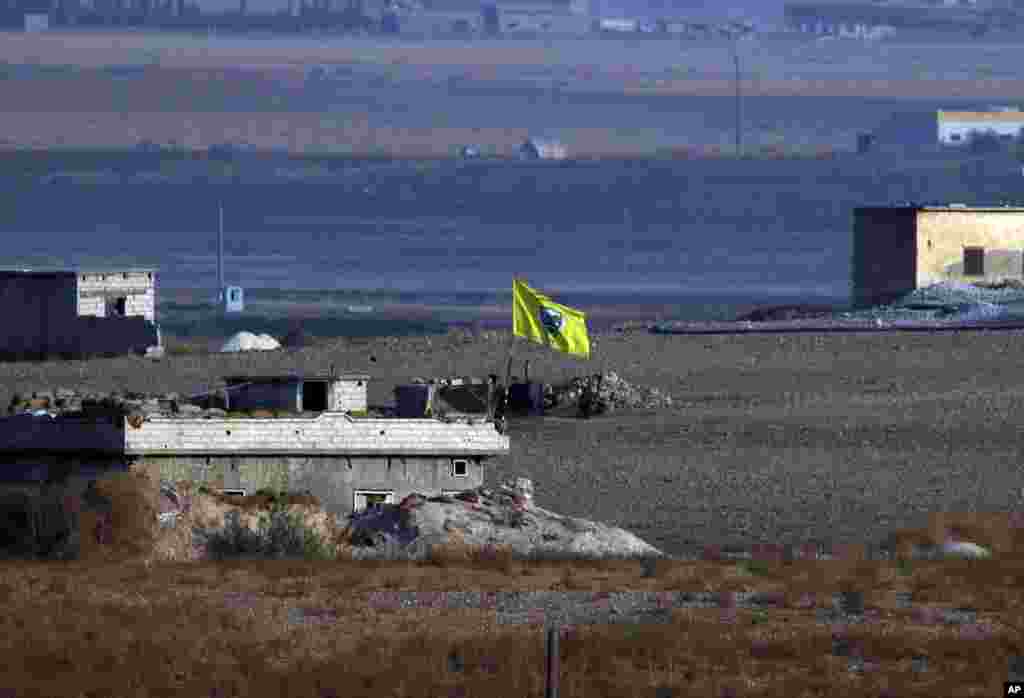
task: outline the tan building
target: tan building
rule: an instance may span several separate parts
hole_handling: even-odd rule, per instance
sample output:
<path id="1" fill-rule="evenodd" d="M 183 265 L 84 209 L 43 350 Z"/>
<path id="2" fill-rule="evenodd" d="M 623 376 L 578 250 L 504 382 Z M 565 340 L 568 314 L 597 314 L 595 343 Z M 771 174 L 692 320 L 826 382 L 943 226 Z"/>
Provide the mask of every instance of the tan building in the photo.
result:
<path id="1" fill-rule="evenodd" d="M 964 205 L 951 204 L 943 206 L 866 207 L 855 209 L 852 266 L 852 293 L 854 304 L 858 307 L 886 304 L 915 289 L 945 280 L 972 282 L 979 281 L 992 282 L 1007 279 L 1024 279 L 1024 207 L 968 207 Z"/>

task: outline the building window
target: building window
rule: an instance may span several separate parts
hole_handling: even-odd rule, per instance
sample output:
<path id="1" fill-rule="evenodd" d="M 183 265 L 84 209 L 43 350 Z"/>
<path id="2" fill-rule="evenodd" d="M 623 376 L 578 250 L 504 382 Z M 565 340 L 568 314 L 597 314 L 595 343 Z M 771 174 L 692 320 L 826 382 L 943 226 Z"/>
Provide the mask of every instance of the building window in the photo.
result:
<path id="1" fill-rule="evenodd" d="M 464 459 L 452 459 L 452 477 L 468 477 L 468 460 Z"/>
<path id="2" fill-rule="evenodd" d="M 224 495 L 229 495 L 245 497 L 246 495 L 246 490 L 242 489 L 224 489 L 223 492 Z"/>
<path id="3" fill-rule="evenodd" d="M 950 140 L 956 142 L 961 141 L 962 137 L 960 133 L 952 133 L 950 136 Z"/>
<path id="4" fill-rule="evenodd" d="M 115 298 L 106 298 L 106 304 L 105 315 L 108 317 L 122 317 L 126 316 L 127 302 L 127 297 L 117 297 Z"/>
<path id="5" fill-rule="evenodd" d="M 129 275 L 127 272 L 123 272 L 122 274 L 122 278 L 126 280 L 127 278 L 128 280 Z"/>
<path id="6" fill-rule="evenodd" d="M 354 511 L 361 511 L 379 508 L 382 504 L 392 504 L 394 497 L 393 491 L 380 491 L 356 490 L 354 494 Z"/>
<path id="7" fill-rule="evenodd" d="M 978 247 L 968 247 L 964 249 L 963 258 L 964 276 L 984 276 L 984 248 Z"/>

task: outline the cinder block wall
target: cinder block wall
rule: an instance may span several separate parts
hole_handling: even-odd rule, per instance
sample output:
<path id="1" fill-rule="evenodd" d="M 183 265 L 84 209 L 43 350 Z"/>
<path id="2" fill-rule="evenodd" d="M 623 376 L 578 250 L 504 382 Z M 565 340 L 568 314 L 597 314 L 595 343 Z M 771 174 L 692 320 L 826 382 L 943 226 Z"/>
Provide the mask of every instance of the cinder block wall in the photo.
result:
<path id="1" fill-rule="evenodd" d="M 126 297 L 126 315 L 143 317 L 151 322 L 155 322 L 155 283 L 152 272 L 109 272 L 107 273 L 81 273 L 77 275 L 77 315 L 82 316 L 106 317 L 105 307 L 107 298 Z"/>
<path id="2" fill-rule="evenodd" d="M 951 210 L 933 211 L 926 210 L 917 212 L 917 267 L 916 282 L 919 287 L 945 280 L 972 281 L 993 281 L 1024 278 L 1021 262 L 1024 249 L 1024 211 L 989 211 Z M 963 252 L 965 247 L 985 247 L 984 277 L 964 275 Z"/>
<path id="3" fill-rule="evenodd" d="M 230 390 L 229 405 L 231 410 L 254 409 L 276 409 L 297 410 L 301 409 L 299 394 L 300 381 L 295 381 L 268 383 L 255 383 L 238 387 Z"/>
<path id="4" fill-rule="evenodd" d="M 284 453 L 308 453 L 325 450 L 388 454 L 417 453 L 469 453 L 508 452 L 509 437 L 497 433 L 491 423 L 465 424 L 447 424 L 431 419 L 402 420 L 390 419 L 353 419 L 341 414 L 327 412 L 314 419 L 265 418 L 210 419 L 150 418 L 138 428 L 128 427 L 126 431 L 126 447 L 129 453 L 192 451 L 203 453 L 243 453 L 248 450 Z"/>
<path id="5" fill-rule="evenodd" d="M 467 477 L 453 477 L 451 470 L 451 458 L 435 456 L 398 457 L 376 456 L 300 455 L 194 456 L 148 456 L 143 459 L 147 465 L 158 469 L 161 479 L 202 483 L 216 490 L 225 488 L 225 474 L 232 459 L 237 462 L 240 479 L 239 486 L 249 494 L 265 487 L 280 491 L 309 491 L 320 499 L 323 509 L 334 516 L 345 516 L 353 511 L 355 491 L 360 490 L 392 491 L 396 502 L 414 492 L 429 496 L 440 495 L 442 490 L 464 490 L 482 485 L 484 481 L 484 457 L 468 457 Z"/>
<path id="6" fill-rule="evenodd" d="M 860 308 L 888 303 L 913 290 L 916 283 L 916 210 L 909 208 L 859 208 L 854 211 L 851 299 L 855 307 Z"/>
<path id="7" fill-rule="evenodd" d="M 367 379 L 341 379 L 334 383 L 330 397 L 331 401 L 330 410 L 335 411 L 367 411 Z"/>

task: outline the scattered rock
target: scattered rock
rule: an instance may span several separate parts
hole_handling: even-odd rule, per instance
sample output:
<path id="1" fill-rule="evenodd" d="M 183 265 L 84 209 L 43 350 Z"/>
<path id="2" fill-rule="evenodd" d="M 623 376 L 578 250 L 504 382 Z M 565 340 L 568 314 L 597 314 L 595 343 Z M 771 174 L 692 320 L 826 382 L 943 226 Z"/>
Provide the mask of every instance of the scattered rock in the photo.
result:
<path id="1" fill-rule="evenodd" d="M 639 388 L 630 384 L 613 371 L 603 374 L 596 374 L 590 377 L 573 379 L 568 384 L 556 385 L 545 385 L 545 407 L 550 408 L 558 405 L 577 404 L 582 408 L 589 402 L 589 414 L 601 414 L 624 408 L 635 409 L 658 409 L 672 406 L 672 399 L 657 388 Z"/>
<path id="2" fill-rule="evenodd" d="M 354 554 L 357 558 L 392 557 L 399 556 L 420 560 L 429 553 L 431 546 L 458 543 L 474 547 L 496 546 L 506 547 L 519 557 L 537 554 L 574 556 L 588 558 L 662 556 L 661 552 L 625 530 L 582 519 L 567 517 L 534 506 L 532 502 L 532 481 L 520 477 L 513 483 L 507 482 L 495 490 L 483 486 L 448 497 L 426 497 L 418 493 L 405 498 L 399 505 L 389 504 L 351 515 L 346 532 L 355 547 Z"/>

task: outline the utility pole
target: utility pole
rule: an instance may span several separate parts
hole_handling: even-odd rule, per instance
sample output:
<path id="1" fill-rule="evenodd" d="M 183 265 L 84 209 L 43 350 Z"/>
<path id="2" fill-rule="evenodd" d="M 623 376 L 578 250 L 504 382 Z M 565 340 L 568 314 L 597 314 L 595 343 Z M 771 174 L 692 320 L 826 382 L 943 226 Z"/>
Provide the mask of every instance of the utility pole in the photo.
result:
<path id="1" fill-rule="evenodd" d="M 738 39 L 738 34 L 732 33 L 731 37 L 735 70 L 735 148 L 737 157 L 742 157 L 742 113 L 741 78 Z"/>

